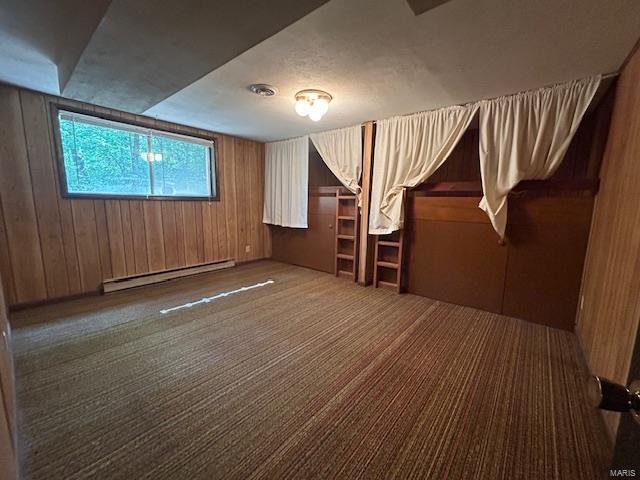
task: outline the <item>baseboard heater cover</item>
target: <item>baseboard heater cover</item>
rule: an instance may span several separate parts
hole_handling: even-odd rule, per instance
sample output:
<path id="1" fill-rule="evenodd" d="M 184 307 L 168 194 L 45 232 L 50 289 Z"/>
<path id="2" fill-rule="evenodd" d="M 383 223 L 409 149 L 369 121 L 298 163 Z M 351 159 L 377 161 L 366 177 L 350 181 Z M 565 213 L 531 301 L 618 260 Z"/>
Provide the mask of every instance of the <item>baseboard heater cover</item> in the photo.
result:
<path id="1" fill-rule="evenodd" d="M 223 269 L 230 268 L 235 266 L 235 261 L 231 259 L 222 260 L 222 261 L 200 264 L 192 266 L 135 275 L 104 280 L 102 285 L 104 293 L 108 293 L 131 288 L 158 283 L 174 279 Z"/>

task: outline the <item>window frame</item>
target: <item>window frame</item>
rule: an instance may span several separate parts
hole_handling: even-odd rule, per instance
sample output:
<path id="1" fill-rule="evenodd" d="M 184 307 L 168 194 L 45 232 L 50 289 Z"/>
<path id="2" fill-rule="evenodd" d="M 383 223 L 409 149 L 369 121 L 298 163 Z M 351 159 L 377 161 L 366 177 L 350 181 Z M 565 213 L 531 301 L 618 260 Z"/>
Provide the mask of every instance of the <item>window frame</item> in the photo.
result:
<path id="1" fill-rule="evenodd" d="M 71 106 L 63 105 L 51 102 L 50 107 L 52 122 L 51 122 L 55 146 L 56 164 L 58 172 L 61 198 L 70 199 L 88 199 L 174 201 L 204 201 L 211 202 L 220 200 L 217 152 L 218 138 L 214 135 L 209 136 L 195 134 L 170 128 L 164 126 L 160 128 L 147 125 L 143 122 L 138 122 L 120 118 L 114 115 Z M 129 194 L 80 193 L 74 192 L 69 192 L 66 175 L 59 117 L 60 111 L 78 114 L 147 130 L 155 132 L 208 141 L 212 143 L 209 149 L 209 177 L 210 189 L 216 195 L 204 196 L 185 196 Z"/>

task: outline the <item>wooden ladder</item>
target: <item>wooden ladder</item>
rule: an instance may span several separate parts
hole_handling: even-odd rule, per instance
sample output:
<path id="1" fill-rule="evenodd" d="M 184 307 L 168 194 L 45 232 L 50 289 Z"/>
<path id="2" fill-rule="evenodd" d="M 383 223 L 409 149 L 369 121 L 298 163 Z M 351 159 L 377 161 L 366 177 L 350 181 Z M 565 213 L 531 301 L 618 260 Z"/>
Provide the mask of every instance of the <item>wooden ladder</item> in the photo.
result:
<path id="1" fill-rule="evenodd" d="M 402 293 L 404 289 L 403 264 L 403 256 L 405 236 L 405 230 L 401 229 L 386 235 L 375 235 L 374 263 L 374 287 L 385 287 L 394 289 L 398 293 Z M 402 193 L 404 223 L 406 227 L 406 207 L 405 202 L 407 195 L 406 188 Z"/>
<path id="2" fill-rule="evenodd" d="M 357 197 L 345 188 L 341 187 L 336 190 L 336 218 L 335 241 L 335 270 L 336 276 L 347 277 L 357 282 L 357 261 L 359 218 L 357 201 Z"/>
<path id="3" fill-rule="evenodd" d="M 400 230 L 388 235 L 376 235 L 374 255 L 374 287 L 385 287 L 395 289 L 397 293 L 403 292 L 403 278 L 402 274 L 404 241 L 404 230 Z"/>

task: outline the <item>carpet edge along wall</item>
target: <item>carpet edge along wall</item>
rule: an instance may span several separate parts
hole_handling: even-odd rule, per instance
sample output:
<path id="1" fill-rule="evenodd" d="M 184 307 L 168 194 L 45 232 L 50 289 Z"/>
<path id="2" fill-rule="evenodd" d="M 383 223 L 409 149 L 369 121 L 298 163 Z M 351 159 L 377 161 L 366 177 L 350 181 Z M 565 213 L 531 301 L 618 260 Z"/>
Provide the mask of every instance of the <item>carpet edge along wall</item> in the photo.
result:
<path id="1" fill-rule="evenodd" d="M 0 172 L 11 172 L 0 176 L 0 269 L 9 306 L 59 298 L 97 291 L 103 279 L 164 270 L 230 258 L 240 262 L 270 257 L 269 231 L 262 223 L 264 160 L 264 144 L 248 140 L 183 126 L 0 84 Z M 174 130 L 215 139 L 220 201 L 134 200 L 108 199 L 69 199 L 61 197 L 51 118 L 51 104 L 74 107 L 109 115 L 152 128 Z"/>

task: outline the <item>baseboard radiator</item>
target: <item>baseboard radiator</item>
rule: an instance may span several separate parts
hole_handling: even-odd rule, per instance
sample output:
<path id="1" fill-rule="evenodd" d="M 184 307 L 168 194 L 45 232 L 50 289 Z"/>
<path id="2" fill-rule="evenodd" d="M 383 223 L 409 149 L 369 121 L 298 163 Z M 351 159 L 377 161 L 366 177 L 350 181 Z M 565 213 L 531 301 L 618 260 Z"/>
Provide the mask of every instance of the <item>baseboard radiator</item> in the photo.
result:
<path id="1" fill-rule="evenodd" d="M 221 261 L 199 264 L 191 266 L 133 275 L 104 280 L 102 286 L 104 293 L 107 293 L 163 282 L 183 277 L 229 268 L 235 266 L 235 261 L 231 259 L 227 259 Z"/>

